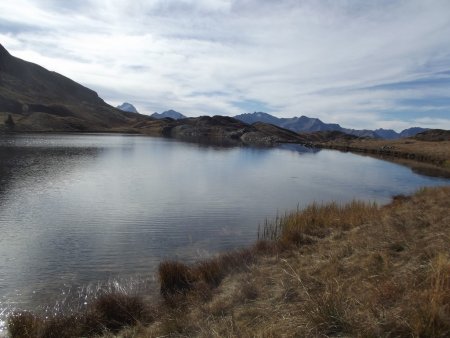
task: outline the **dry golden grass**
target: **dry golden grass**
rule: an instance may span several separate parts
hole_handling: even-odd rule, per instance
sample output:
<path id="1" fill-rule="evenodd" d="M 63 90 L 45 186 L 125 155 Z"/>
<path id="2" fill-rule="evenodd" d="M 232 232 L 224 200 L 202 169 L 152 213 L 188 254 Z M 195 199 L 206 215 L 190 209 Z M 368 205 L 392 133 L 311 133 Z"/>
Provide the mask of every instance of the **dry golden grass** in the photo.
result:
<path id="1" fill-rule="evenodd" d="M 264 234 L 273 240 L 261 240 L 243 254 L 230 253 L 205 262 L 183 267 L 182 271 L 189 271 L 189 288 L 182 292 L 169 292 L 173 297 L 161 298 L 160 304 L 153 304 L 152 321 L 146 325 L 139 322 L 117 334 L 108 333 L 105 337 L 317 337 L 336 336 L 359 337 L 450 337 L 450 187 L 422 189 L 413 196 L 397 196 L 390 205 L 382 207 L 357 201 L 342 207 L 336 204 L 314 205 L 267 224 Z M 36 324 L 32 316 L 23 319 L 31 327 Z"/>
<path id="2" fill-rule="evenodd" d="M 277 219 L 273 222 L 265 225 L 262 235 L 264 239 L 275 239 L 282 243 L 297 244 L 297 245 L 308 244 L 316 238 L 323 238 L 332 231 L 338 229 L 347 230 L 357 225 L 361 224 L 374 217 L 378 211 L 377 204 L 369 204 L 358 201 L 353 201 L 345 205 L 340 205 L 336 203 L 330 203 L 325 205 L 321 205 L 314 203 L 302 210 L 289 214 Z"/>
<path id="3" fill-rule="evenodd" d="M 408 139 L 390 140 L 360 139 L 341 141 L 330 141 L 319 144 L 319 146 L 327 148 L 352 151 L 361 153 L 369 153 L 394 157 L 411 159 L 423 162 L 432 163 L 440 167 L 450 170 L 450 141 L 444 141 L 434 142 L 417 140 L 412 138 L 406 138 Z"/>
<path id="4" fill-rule="evenodd" d="M 373 337 L 450 337 L 450 187 L 423 189 L 411 197 L 398 196 L 390 205 L 381 208 L 374 205 L 354 202 L 346 206 L 331 204 L 323 206 L 316 205 L 279 219 L 266 229 L 265 235 L 278 238 L 272 241 L 261 241 L 252 248 L 256 261 L 244 270 L 229 273 L 207 299 L 200 297 L 194 292 L 188 294 L 173 308 L 161 302 L 159 315 L 150 326 L 140 326 L 123 331 L 121 337 L 317 337 L 324 336 Z"/>

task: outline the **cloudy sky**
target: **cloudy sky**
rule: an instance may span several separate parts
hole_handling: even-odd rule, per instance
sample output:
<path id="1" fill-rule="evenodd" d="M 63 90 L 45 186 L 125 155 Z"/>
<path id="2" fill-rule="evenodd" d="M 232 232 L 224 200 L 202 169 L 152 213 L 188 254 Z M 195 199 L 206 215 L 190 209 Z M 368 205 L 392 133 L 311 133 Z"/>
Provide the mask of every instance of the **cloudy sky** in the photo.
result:
<path id="1" fill-rule="evenodd" d="M 382 0 L 376 1 L 340 0 L 132 0 L 15 0 L 0 2 L 0 43 L 14 55 L 63 74 L 95 90 L 110 104 L 117 105 L 125 101 L 133 103 L 142 114 L 174 109 L 190 116 L 221 114 L 230 116 L 245 112 L 264 111 L 280 117 L 288 117 L 304 115 L 355 128 L 393 128 L 397 130 L 417 125 L 450 129 L 450 0 Z"/>

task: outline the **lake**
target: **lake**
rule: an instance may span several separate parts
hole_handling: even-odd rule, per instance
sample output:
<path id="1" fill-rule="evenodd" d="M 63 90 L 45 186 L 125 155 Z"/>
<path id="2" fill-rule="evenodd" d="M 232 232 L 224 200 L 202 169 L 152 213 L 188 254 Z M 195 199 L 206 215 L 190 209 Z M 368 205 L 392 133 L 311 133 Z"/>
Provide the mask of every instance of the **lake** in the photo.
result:
<path id="1" fill-rule="evenodd" d="M 141 280 L 152 279 L 159 262 L 165 259 L 177 259 L 188 262 L 204 258 L 221 251 L 242 247 L 254 242 L 257 237 L 258 226 L 266 219 L 315 201 L 350 201 L 354 198 L 387 203 L 392 195 L 413 193 L 418 187 L 448 184 L 448 179 L 425 177 L 412 172 L 409 168 L 373 158 L 326 150 L 314 150 L 297 145 L 286 145 L 271 149 L 243 147 L 225 148 L 186 143 L 167 139 L 133 135 L 77 134 L 0 135 L 0 316 L 15 308 L 35 308 L 40 304 L 53 304 L 68 290 L 111 280 Z"/>

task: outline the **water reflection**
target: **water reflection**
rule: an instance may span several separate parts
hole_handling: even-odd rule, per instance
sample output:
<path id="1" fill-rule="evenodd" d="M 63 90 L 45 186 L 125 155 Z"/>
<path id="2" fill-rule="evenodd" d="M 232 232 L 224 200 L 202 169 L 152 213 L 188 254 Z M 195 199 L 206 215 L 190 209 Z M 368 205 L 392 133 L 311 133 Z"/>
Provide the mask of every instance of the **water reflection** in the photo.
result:
<path id="1" fill-rule="evenodd" d="M 192 261 L 221 251 L 246 245 L 255 240 L 258 224 L 280 212 L 302 206 L 314 201 L 348 201 L 354 198 L 387 202 L 391 195 L 411 192 L 421 185 L 448 184 L 448 180 L 424 177 L 413 173 L 407 168 L 370 158 L 324 150 L 319 152 L 296 145 L 287 145 L 272 149 L 235 147 L 220 148 L 159 138 L 119 135 L 71 135 L 23 135 L 0 137 L 0 277 L 0 307 L 16 306 L 33 308 L 45 300 L 52 304 L 67 285 L 72 288 L 117 278 L 150 278 L 160 260 L 170 258 Z"/>

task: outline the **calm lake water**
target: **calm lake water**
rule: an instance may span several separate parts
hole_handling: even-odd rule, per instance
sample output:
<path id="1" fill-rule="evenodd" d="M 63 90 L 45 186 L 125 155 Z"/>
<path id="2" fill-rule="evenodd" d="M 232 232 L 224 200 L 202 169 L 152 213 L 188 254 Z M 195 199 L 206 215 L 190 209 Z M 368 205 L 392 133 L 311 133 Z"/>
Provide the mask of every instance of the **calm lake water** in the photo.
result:
<path id="1" fill-rule="evenodd" d="M 159 262 L 167 258 L 193 261 L 224 250 L 245 246 L 256 239 L 258 227 L 265 219 L 314 201 L 333 201 L 345 202 L 355 198 L 386 203 L 393 194 L 408 194 L 422 186 L 448 184 L 450 180 L 420 176 L 405 167 L 372 158 L 326 150 L 316 151 L 299 146 L 286 146 L 270 149 L 236 147 L 223 148 L 178 142 L 168 139 L 126 135 L 33 134 L 29 135 L 0 136 L 0 314 L 15 308 L 35 308 L 38 304 L 55 302 L 64 290 L 116 278 L 147 278 L 152 277 Z"/>

